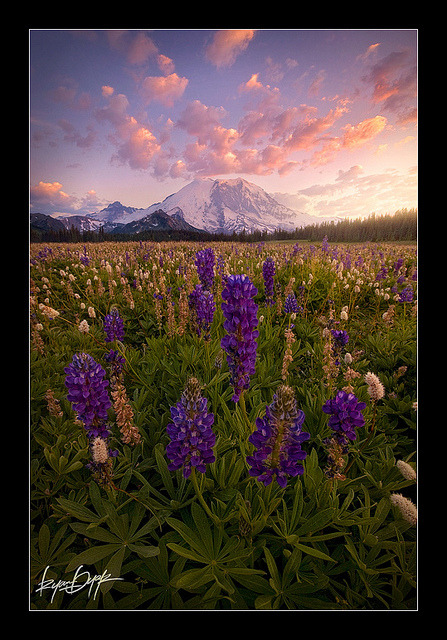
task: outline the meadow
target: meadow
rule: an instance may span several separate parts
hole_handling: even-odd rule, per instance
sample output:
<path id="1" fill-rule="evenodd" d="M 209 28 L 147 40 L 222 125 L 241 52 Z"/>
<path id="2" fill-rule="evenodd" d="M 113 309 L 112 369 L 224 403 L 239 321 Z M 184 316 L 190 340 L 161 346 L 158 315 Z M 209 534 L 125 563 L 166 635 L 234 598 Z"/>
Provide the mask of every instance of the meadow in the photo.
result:
<path id="1" fill-rule="evenodd" d="M 74 610 L 408 610 L 417 608 L 417 249 L 415 243 L 336 244 L 323 242 L 210 243 L 176 242 L 31 243 L 30 248 L 30 608 Z"/>

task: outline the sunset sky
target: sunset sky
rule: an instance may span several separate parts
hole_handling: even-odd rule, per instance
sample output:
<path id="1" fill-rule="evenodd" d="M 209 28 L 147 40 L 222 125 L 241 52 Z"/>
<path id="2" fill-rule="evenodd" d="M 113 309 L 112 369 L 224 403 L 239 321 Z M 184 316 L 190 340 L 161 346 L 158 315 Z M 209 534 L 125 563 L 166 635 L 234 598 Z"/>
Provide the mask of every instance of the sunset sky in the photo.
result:
<path id="1" fill-rule="evenodd" d="M 98 211 L 117 199 L 124 205 L 144 208 L 174 193 L 197 177 L 244 178 L 271 193 L 289 194 L 288 204 L 302 212 L 323 216 L 366 216 L 372 213 L 394 213 L 397 209 L 417 207 L 417 30 L 196 30 L 30 30 L 30 92 L 29 167 L 31 212 L 85 214 Z"/>

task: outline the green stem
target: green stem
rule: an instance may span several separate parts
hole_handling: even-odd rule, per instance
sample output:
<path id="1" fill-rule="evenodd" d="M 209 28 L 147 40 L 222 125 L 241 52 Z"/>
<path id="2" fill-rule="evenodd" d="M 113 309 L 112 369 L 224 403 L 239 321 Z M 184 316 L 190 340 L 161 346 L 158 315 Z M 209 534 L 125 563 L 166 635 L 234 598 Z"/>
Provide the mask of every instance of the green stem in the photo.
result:
<path id="1" fill-rule="evenodd" d="M 375 431 L 376 409 L 376 403 L 374 403 L 373 415 L 372 422 L 369 434 L 367 438 L 363 444 L 358 451 L 358 455 L 367 447 L 371 440 L 373 436 Z M 352 465 L 354 461 L 354 459 L 352 459 L 344 470 L 345 475 Z"/>
<path id="2" fill-rule="evenodd" d="M 205 501 L 202 494 L 197 481 L 196 470 L 194 465 L 191 470 L 191 476 L 194 488 L 199 501 L 208 515 L 218 527 L 221 524 L 219 518 L 213 514 L 208 506 Z"/>
<path id="3" fill-rule="evenodd" d="M 242 413 L 245 421 L 248 426 L 249 434 L 251 434 L 252 430 L 253 430 L 246 411 L 245 398 L 245 391 L 242 391 L 239 401 Z"/>

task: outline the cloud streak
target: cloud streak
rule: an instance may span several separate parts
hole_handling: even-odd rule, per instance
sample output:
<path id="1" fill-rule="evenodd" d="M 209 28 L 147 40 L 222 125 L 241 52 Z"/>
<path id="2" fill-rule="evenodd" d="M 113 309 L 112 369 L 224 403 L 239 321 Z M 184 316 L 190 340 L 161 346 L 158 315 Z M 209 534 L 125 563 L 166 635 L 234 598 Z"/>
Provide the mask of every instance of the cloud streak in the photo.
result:
<path id="1" fill-rule="evenodd" d="M 242 52 L 246 50 L 251 41 L 255 35 L 255 30 L 222 30 L 215 33 L 212 42 L 207 46 L 205 54 L 207 59 L 218 68 L 232 66 L 236 59 Z"/>

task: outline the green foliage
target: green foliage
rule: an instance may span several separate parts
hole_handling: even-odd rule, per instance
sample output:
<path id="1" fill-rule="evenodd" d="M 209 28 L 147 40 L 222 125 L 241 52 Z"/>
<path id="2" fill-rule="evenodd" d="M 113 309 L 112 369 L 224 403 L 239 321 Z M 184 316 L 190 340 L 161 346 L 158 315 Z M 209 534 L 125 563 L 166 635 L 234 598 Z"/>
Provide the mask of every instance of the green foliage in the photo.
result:
<path id="1" fill-rule="evenodd" d="M 30 535 L 31 605 L 32 609 L 173 610 L 294 610 L 410 610 L 416 608 L 417 531 L 389 500 L 395 492 L 415 500 L 415 481 L 406 479 L 395 465 L 400 459 L 416 470 L 417 331 L 414 303 L 401 303 L 393 298 L 409 283 L 416 293 L 416 257 L 413 246 L 364 245 L 316 247 L 281 244 L 261 245 L 214 243 L 215 254 L 222 256 L 227 273 L 248 273 L 258 289 L 259 331 L 256 371 L 242 402 L 234 405 L 225 356 L 219 363 L 223 321 L 219 297 L 223 282 L 216 268 L 215 286 L 216 310 L 208 343 L 196 333 L 190 320 L 180 335 L 180 292 L 197 284 L 194 256 L 203 243 L 103 243 L 82 245 L 32 246 L 31 288 L 30 469 L 31 530 Z M 104 357 L 111 347 L 125 356 L 124 385 L 141 442 L 135 445 L 122 442 L 115 406 L 110 408 L 111 448 L 118 450 L 109 482 L 101 483 L 87 467 L 91 454 L 86 434 L 66 397 L 64 370 L 76 352 L 87 351 L 110 373 Z M 309 432 L 303 475 L 290 479 L 283 490 L 275 483 L 266 487 L 250 476 L 246 456 L 254 452 L 248 438 L 282 381 L 293 387 L 298 407 L 305 412 L 304 430 Z M 170 412 L 190 376 L 197 376 L 214 417 L 215 459 L 205 472 L 185 479 L 180 471 L 170 472 L 165 452 Z M 322 405 L 349 383 L 358 399 L 365 402 L 365 424 L 348 450 L 344 479 L 331 479 L 325 474 L 328 453 L 324 440 L 331 434 Z M 350 361 L 341 356 L 332 378 L 327 378 L 324 328 L 330 326 L 348 331 Z M 101 322 L 113 303 L 118 306 L 126 331 L 122 343 L 105 344 Z M 268 254 L 275 259 L 276 304 L 266 306 L 261 265 Z M 363 376 L 375 372 L 384 386 L 385 396 L 373 403 Z M 287 287 L 291 286 L 302 310 L 293 320 L 282 311 Z M 69 589 L 78 574 L 111 577 L 92 588 Z M 292 359 L 284 380 L 282 368 L 286 345 L 284 331 L 293 325 Z M 45 316 L 38 304 L 47 304 L 61 313 L 53 320 Z M 376 286 L 376 274 L 385 263 L 388 276 Z M 164 295 L 158 312 L 152 295 L 158 288 Z M 174 328 L 170 328 L 168 298 L 174 309 Z M 83 335 L 77 327 L 86 318 L 90 331 Z M 404 260 L 399 274 L 392 270 L 398 257 Z M 79 259 L 85 252 L 90 260 L 86 266 Z M 393 304 L 394 314 L 383 317 Z"/>

